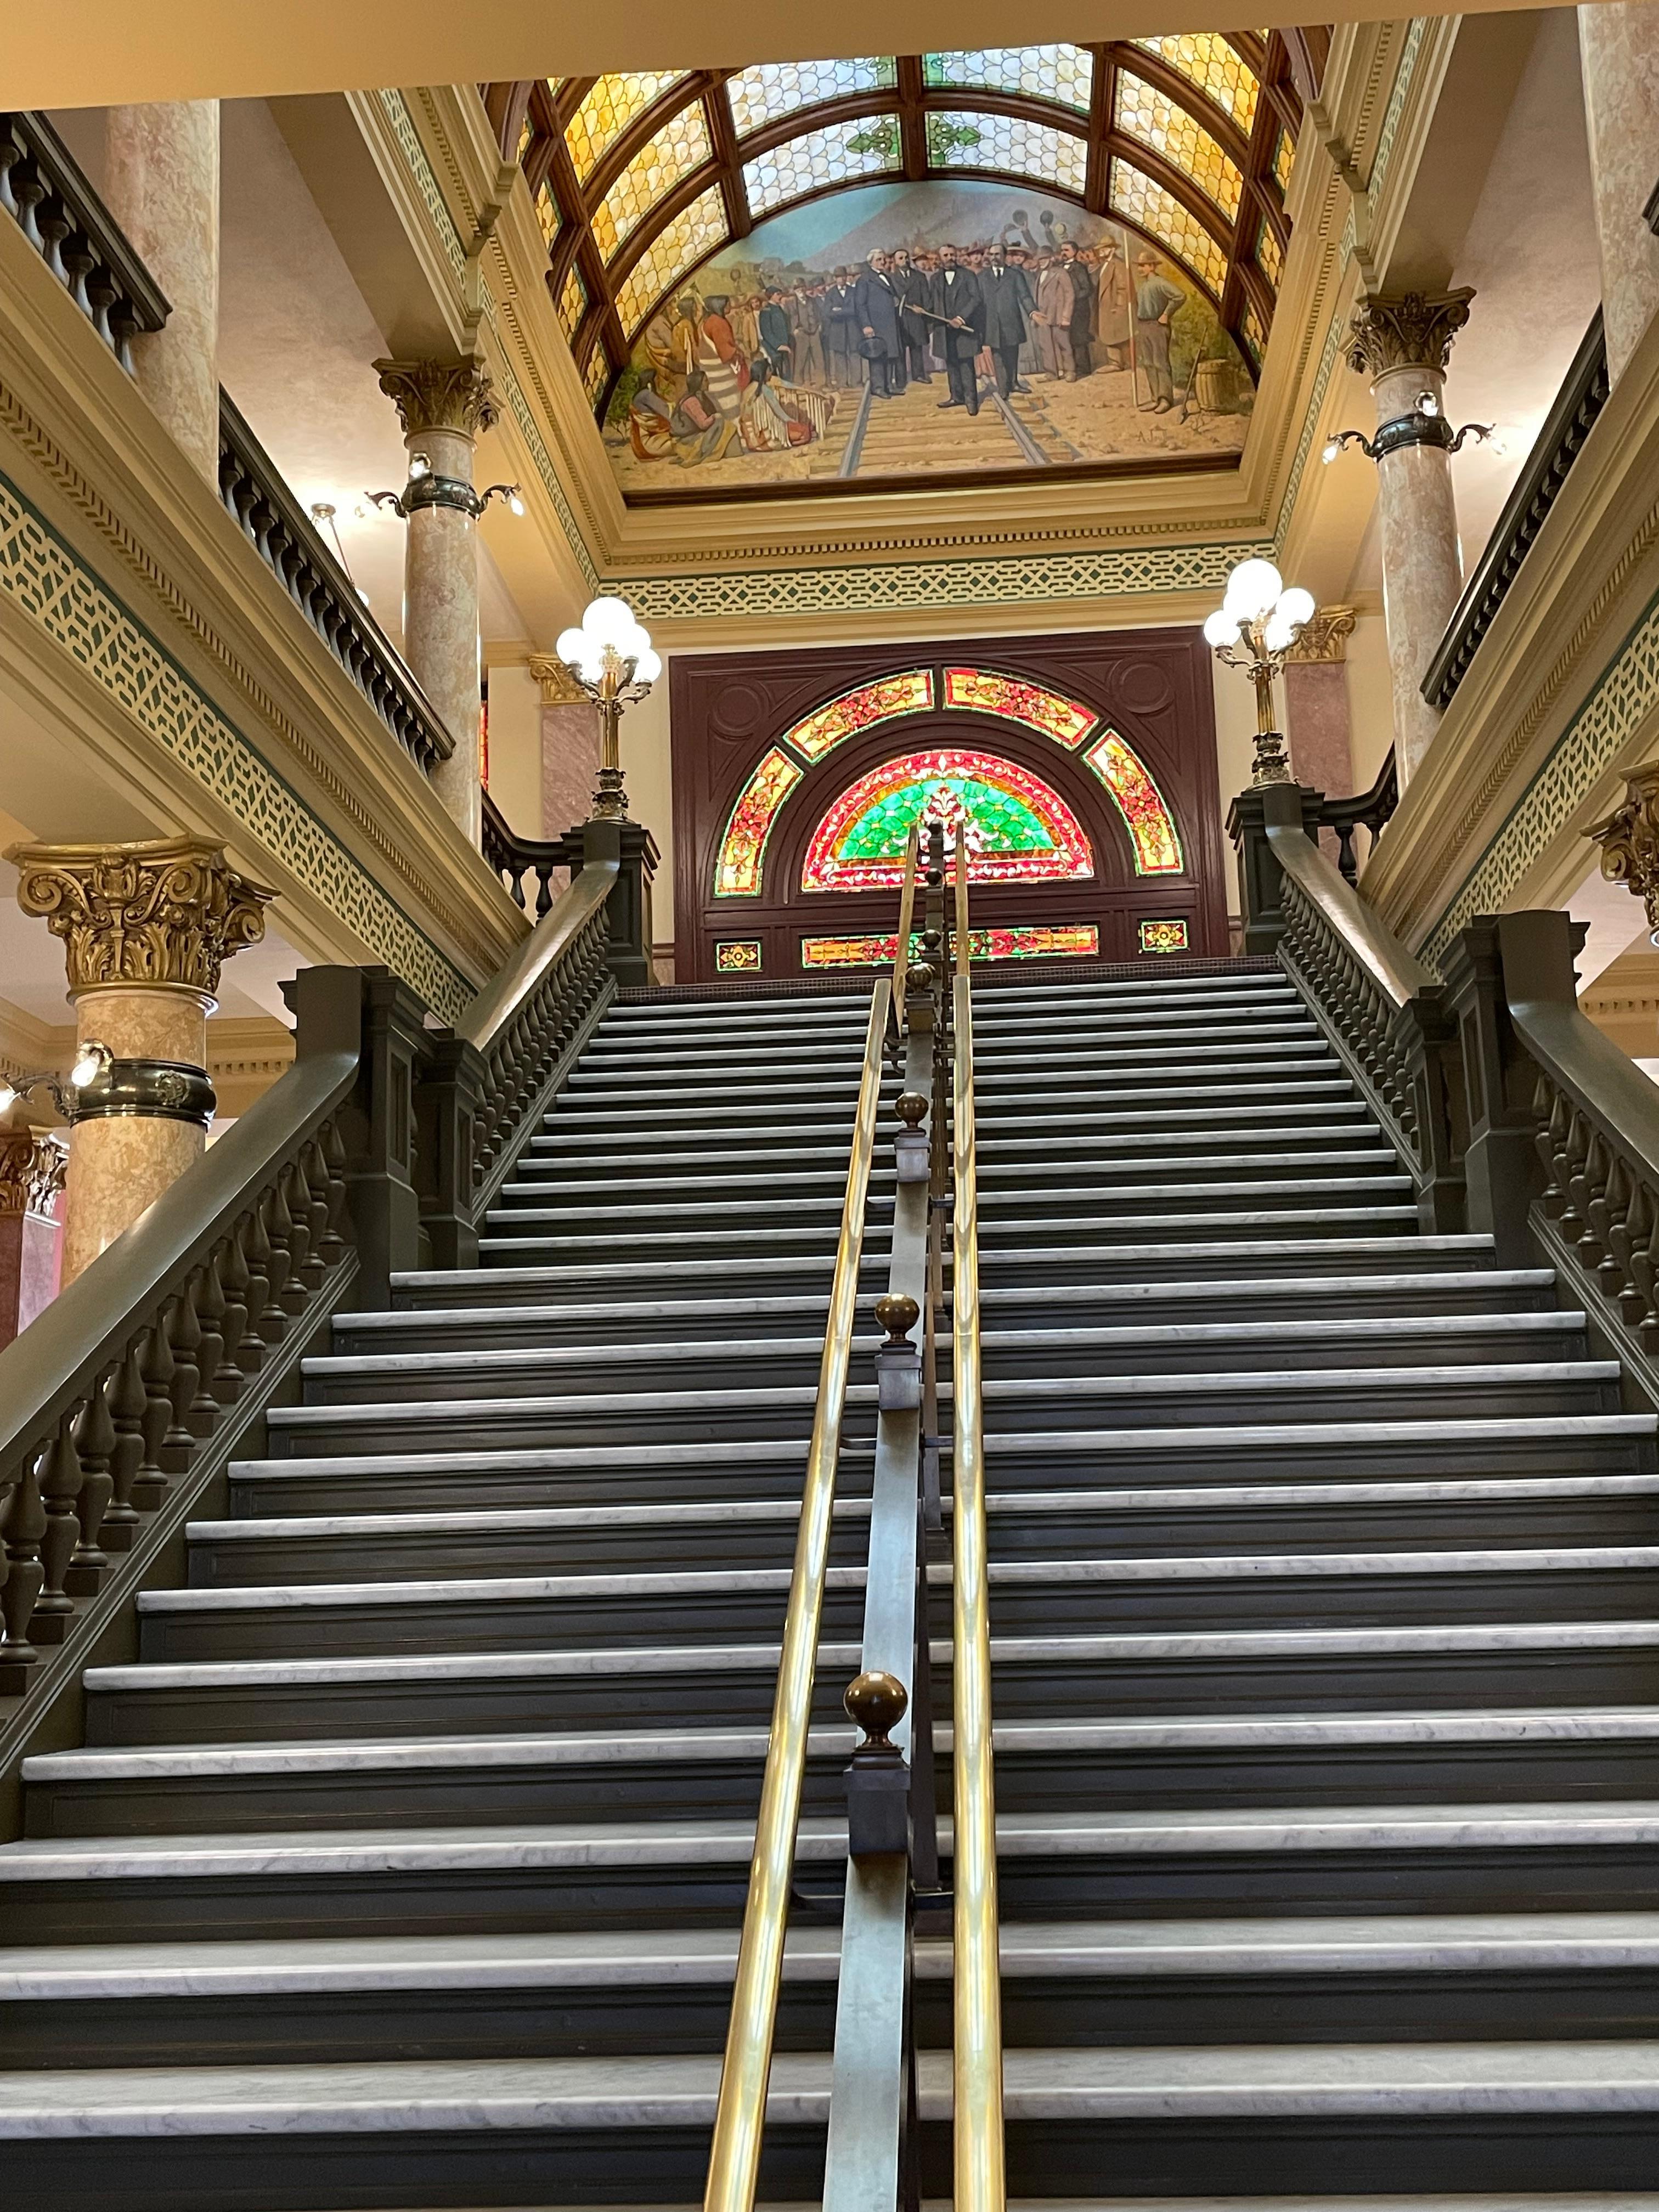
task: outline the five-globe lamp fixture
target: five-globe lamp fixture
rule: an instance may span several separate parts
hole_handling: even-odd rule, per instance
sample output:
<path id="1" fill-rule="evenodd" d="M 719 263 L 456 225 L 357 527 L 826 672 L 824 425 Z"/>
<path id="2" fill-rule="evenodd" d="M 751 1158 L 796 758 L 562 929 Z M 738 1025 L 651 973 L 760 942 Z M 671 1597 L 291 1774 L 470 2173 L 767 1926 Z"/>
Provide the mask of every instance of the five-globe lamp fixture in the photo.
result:
<path id="1" fill-rule="evenodd" d="M 1282 735 L 1274 724 L 1273 684 L 1297 635 L 1316 611 L 1311 594 L 1298 586 L 1286 587 L 1276 566 L 1266 558 L 1252 558 L 1235 567 L 1230 576 L 1224 604 L 1204 623 L 1203 635 L 1222 664 L 1248 672 L 1255 687 L 1258 716 L 1252 783 L 1257 785 L 1293 782 Z"/>
<path id="2" fill-rule="evenodd" d="M 661 673 L 661 664 L 647 632 L 624 599 L 605 595 L 592 601 L 586 610 L 580 627 L 567 629 L 556 641 L 556 653 L 599 711 L 602 755 L 592 802 L 592 819 L 625 821 L 628 814 L 619 749 L 619 720 L 623 707 L 644 700 Z"/>

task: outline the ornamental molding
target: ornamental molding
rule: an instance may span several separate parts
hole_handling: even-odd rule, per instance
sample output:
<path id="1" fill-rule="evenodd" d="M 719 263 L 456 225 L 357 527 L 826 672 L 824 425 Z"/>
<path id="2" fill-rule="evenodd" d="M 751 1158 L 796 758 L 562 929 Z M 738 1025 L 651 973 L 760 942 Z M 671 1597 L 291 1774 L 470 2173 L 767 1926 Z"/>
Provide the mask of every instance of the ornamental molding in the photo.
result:
<path id="1" fill-rule="evenodd" d="M 495 423 L 500 413 L 490 374 L 474 359 L 404 362 L 383 359 L 374 362 L 381 391 L 395 403 L 406 439 L 445 431 L 474 439 Z"/>
<path id="2" fill-rule="evenodd" d="M 22 913 L 46 920 L 50 931 L 64 943 L 70 997 L 102 987 L 167 988 L 216 997 L 224 962 L 264 935 L 264 908 L 276 895 L 228 866 L 223 848 L 210 841 L 185 836 L 116 845 L 17 845 L 5 854 L 21 871 L 15 897 Z"/>
<path id="3" fill-rule="evenodd" d="M 592 705 L 591 698 L 571 671 L 554 654 L 532 653 L 526 661 L 529 672 L 540 685 L 541 702 L 544 706 L 570 705 Z"/>
<path id="4" fill-rule="evenodd" d="M 1391 371 L 1416 366 L 1437 374 L 1447 368 L 1453 339 L 1468 322 L 1469 304 L 1475 295 L 1472 288 L 1463 287 L 1439 295 L 1407 292 L 1396 295 L 1376 295 L 1361 301 L 1353 310 L 1346 349 L 1349 367 L 1375 381 Z"/>
<path id="5" fill-rule="evenodd" d="M 16 1218 L 26 1214 L 47 1215 L 64 1187 L 68 1158 L 64 1146 L 27 1128 L 0 1127 L 0 1218 Z"/>
<path id="6" fill-rule="evenodd" d="M 1287 665 L 1340 665 L 1346 663 L 1347 641 L 1356 629 L 1358 610 L 1346 605 L 1318 608 L 1294 641 L 1286 655 Z"/>
<path id="7" fill-rule="evenodd" d="M 1610 816 L 1584 833 L 1601 850 L 1601 871 L 1605 880 L 1624 884 L 1632 895 L 1642 899 L 1650 931 L 1659 930 L 1659 763 L 1652 763 L 1627 774 L 1626 799 Z"/>

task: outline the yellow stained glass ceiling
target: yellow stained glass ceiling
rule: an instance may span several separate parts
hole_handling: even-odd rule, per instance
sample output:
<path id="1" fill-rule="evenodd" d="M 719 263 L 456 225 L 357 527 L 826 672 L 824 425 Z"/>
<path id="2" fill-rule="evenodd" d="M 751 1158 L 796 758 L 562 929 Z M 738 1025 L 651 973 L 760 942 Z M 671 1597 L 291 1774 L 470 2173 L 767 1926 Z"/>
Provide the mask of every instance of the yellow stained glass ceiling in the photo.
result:
<path id="1" fill-rule="evenodd" d="M 541 79 L 491 108 L 514 117 L 507 153 L 525 167 L 549 248 L 550 290 L 562 325 L 596 331 L 582 375 L 598 404 L 649 318 L 701 262 L 756 224 L 805 200 L 876 180 L 971 174 L 1018 179 L 1129 225 L 1199 283 L 1252 363 L 1260 365 L 1283 271 L 1284 201 L 1303 114 L 1285 43 L 1316 33 L 1185 33 L 1095 45 L 1054 45 L 756 65 L 741 70 L 625 72 L 596 78 Z"/>

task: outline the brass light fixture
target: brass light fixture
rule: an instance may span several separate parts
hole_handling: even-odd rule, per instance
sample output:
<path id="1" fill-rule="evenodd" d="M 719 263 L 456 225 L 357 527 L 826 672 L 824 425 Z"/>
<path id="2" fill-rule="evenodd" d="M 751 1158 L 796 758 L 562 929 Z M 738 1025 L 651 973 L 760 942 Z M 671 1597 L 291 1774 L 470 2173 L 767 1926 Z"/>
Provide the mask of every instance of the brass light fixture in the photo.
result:
<path id="1" fill-rule="evenodd" d="M 592 801 L 592 819 L 626 821 L 627 805 L 619 749 L 619 721 L 623 707 L 643 701 L 661 673 L 661 663 L 645 629 L 623 599 L 609 595 L 594 599 L 586 609 L 580 627 L 567 629 L 556 641 L 556 653 L 599 711 L 602 756 Z"/>
<path id="2" fill-rule="evenodd" d="M 1231 573 L 1224 605 L 1204 623 L 1203 635 L 1222 664 L 1247 672 L 1255 684 L 1258 708 L 1252 782 L 1255 786 L 1292 782 L 1294 778 L 1285 756 L 1284 738 L 1275 724 L 1273 684 L 1297 637 L 1316 612 L 1312 595 L 1299 586 L 1286 587 L 1276 566 L 1263 557 L 1239 563 Z"/>

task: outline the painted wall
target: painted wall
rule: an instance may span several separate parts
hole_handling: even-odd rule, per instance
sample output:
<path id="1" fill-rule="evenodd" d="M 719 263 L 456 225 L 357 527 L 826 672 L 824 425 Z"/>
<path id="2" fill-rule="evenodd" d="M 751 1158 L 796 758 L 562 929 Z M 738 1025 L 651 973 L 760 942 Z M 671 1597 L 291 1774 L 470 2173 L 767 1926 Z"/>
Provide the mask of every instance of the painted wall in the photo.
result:
<path id="1" fill-rule="evenodd" d="M 525 665 L 492 665 L 489 670 L 489 791 L 510 825 L 523 837 L 539 838 L 545 835 L 542 794 L 542 708 L 540 685 Z"/>

